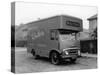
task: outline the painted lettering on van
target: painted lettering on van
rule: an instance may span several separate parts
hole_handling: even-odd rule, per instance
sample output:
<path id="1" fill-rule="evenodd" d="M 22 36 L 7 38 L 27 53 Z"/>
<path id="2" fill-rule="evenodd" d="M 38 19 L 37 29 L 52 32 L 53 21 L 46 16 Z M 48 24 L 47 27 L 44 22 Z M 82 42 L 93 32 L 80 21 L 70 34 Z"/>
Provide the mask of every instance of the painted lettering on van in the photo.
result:
<path id="1" fill-rule="evenodd" d="M 37 31 L 39 32 L 35 32 L 32 34 L 32 38 L 33 40 L 39 37 L 44 35 L 44 32 L 42 31 Z"/>
<path id="2" fill-rule="evenodd" d="M 66 25 L 78 27 L 80 27 L 80 23 L 71 21 L 66 21 Z"/>

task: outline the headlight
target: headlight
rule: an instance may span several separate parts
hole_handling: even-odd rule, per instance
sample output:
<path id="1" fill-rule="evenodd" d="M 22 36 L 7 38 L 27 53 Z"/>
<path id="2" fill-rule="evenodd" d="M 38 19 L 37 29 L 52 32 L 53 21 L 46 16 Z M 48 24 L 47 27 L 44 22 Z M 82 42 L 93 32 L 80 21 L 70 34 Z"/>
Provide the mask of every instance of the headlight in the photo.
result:
<path id="1" fill-rule="evenodd" d="M 64 51 L 67 56 L 69 54 L 68 51 Z"/>
<path id="2" fill-rule="evenodd" d="M 68 55 L 69 53 L 68 54 L 68 49 L 63 49 L 63 55 Z"/>

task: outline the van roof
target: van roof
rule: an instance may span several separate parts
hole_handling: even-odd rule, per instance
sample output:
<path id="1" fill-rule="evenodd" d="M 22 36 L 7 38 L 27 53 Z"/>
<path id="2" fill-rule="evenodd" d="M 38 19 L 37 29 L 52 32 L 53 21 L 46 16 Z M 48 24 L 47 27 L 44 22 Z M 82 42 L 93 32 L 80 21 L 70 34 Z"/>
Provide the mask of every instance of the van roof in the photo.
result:
<path id="1" fill-rule="evenodd" d="M 28 23 L 26 24 L 31 24 L 37 22 L 38 22 L 46 20 L 57 17 L 71 17 L 72 18 L 81 20 L 81 18 L 75 17 L 68 15 L 58 15 L 50 17 L 49 17 L 42 19 L 41 19 L 34 21 Z"/>

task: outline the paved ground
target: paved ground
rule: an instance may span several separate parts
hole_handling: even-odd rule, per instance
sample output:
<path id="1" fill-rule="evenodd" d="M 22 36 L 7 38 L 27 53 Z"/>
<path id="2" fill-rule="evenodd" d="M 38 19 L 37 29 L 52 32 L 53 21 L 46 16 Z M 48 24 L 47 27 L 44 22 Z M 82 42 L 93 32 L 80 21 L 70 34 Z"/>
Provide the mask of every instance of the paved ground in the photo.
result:
<path id="1" fill-rule="evenodd" d="M 56 71 L 62 71 L 73 70 L 88 69 L 93 69 L 97 68 L 97 58 L 95 57 L 85 57 L 87 56 L 83 57 L 78 58 L 78 59 L 75 64 L 74 64 L 67 62 L 64 63 L 60 65 L 55 65 L 51 64 L 47 58 L 42 58 L 35 60 L 33 56 L 31 54 L 27 54 L 26 48 L 16 48 L 15 54 L 16 58 L 15 56 L 15 61 L 16 65 L 15 63 L 16 67 L 15 65 L 16 73 L 22 73 L 37 72 L 41 72 Z"/>

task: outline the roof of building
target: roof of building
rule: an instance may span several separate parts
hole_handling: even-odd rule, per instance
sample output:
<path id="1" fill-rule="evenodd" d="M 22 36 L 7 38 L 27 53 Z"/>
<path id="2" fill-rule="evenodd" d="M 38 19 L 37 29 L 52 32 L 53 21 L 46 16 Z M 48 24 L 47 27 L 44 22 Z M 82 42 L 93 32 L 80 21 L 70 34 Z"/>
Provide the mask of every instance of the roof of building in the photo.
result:
<path id="1" fill-rule="evenodd" d="M 94 15 L 87 19 L 90 20 L 97 19 L 97 14 Z"/>

